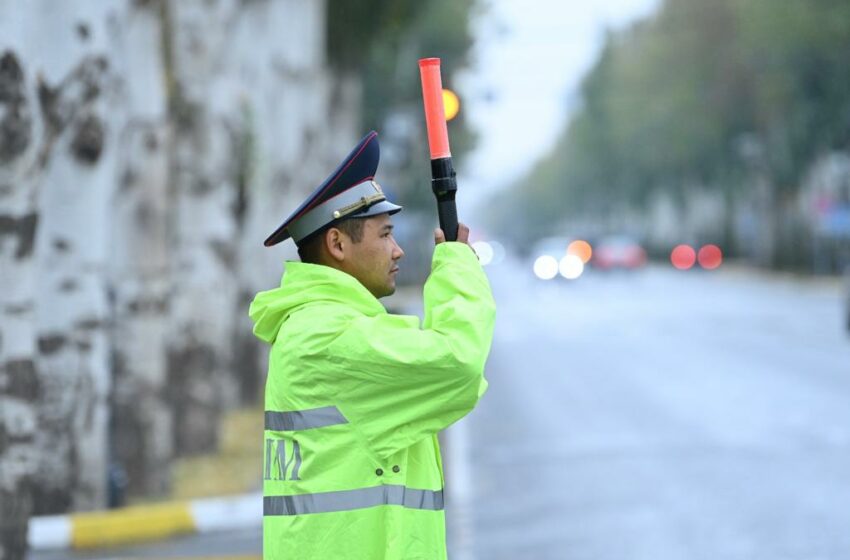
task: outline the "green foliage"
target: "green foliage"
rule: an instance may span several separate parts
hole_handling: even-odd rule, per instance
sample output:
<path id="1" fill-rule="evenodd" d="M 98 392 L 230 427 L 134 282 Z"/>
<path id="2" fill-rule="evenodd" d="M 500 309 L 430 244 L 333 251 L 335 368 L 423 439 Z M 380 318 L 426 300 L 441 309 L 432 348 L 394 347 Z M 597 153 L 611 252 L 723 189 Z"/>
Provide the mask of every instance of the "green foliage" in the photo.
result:
<path id="1" fill-rule="evenodd" d="M 377 44 L 397 43 L 415 21 L 425 3 L 406 1 L 382 0 L 329 0 L 327 7 L 327 18 L 328 50 L 330 62 L 339 69 L 359 71 L 368 66 L 370 53 Z"/>
<path id="2" fill-rule="evenodd" d="M 417 60 L 426 57 L 440 57 L 444 87 L 451 87 L 454 72 L 465 65 L 472 41 L 468 25 L 475 9 L 475 0 L 430 0 L 426 2 L 413 0 L 328 0 L 328 50 L 331 64 L 340 72 L 359 75 L 363 85 L 362 121 L 364 129 L 382 130 L 386 119 L 392 113 L 408 113 L 423 122 L 420 79 Z M 407 149 L 410 153 L 396 188 L 403 205 L 431 209 L 434 197 L 422 181 L 430 177 L 424 131 L 420 138 L 411 138 Z M 456 166 L 474 144 L 474 136 L 466 124 L 462 110 L 458 117 L 448 124 Z"/>
<path id="3" fill-rule="evenodd" d="M 623 31 L 609 34 L 600 57 L 581 85 L 581 104 L 555 148 L 523 182 L 523 196 L 516 202 L 533 215 L 527 219 L 542 231 L 567 215 L 589 212 L 600 213 L 622 201 L 644 203 L 651 192 L 660 190 L 676 194 L 687 183 L 744 188 L 748 184 L 736 179 L 757 168 L 782 192 L 794 193 L 803 172 L 816 154 L 827 149 L 847 149 L 850 135 L 850 4 L 845 0 L 665 0 L 656 15 Z"/>
<path id="4" fill-rule="evenodd" d="M 787 187 L 795 183 L 801 170 L 816 152 L 825 148 L 840 149 L 847 148 L 850 119 L 850 3 L 833 0 L 808 1 L 792 0 L 782 3 L 780 8 L 766 0 L 751 2 L 736 0 L 735 5 L 745 63 L 754 75 L 752 89 L 755 127 L 765 142 L 768 164 L 779 184 Z"/>

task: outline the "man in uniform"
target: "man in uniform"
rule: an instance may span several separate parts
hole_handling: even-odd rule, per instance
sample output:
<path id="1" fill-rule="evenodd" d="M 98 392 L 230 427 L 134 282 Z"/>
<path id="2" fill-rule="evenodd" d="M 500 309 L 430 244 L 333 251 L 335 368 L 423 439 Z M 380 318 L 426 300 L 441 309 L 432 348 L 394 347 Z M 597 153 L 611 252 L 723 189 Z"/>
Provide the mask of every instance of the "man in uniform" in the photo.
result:
<path id="1" fill-rule="evenodd" d="M 438 228 L 431 273 L 424 287 L 424 323 L 416 317 L 388 314 L 377 298 L 394 293 L 398 263 L 404 254 L 393 238 L 391 216 L 402 209 L 388 201 L 374 178 L 380 154 L 376 132 L 369 133 L 345 160 L 265 242 L 269 246 L 293 237 L 303 262 L 288 262 L 280 288 L 258 293 L 250 308 L 256 336 L 271 344 L 265 399 L 264 466 L 264 558 L 283 559 L 433 560 L 446 558 L 443 476 L 437 433 L 471 411 L 488 385 L 482 374 L 493 335 L 495 307 L 486 277 L 468 243 L 468 228 L 460 225 L 457 242 L 447 242 Z"/>

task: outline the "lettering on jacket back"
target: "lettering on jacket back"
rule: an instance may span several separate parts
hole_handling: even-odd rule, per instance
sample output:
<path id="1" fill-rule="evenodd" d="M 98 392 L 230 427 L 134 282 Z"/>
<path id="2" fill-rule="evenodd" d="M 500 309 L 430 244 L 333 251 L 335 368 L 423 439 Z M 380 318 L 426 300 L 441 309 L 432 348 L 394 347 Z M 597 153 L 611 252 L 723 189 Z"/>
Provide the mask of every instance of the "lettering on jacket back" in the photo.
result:
<path id="1" fill-rule="evenodd" d="M 282 439 L 274 440 L 276 439 L 266 438 L 265 461 L 265 480 L 292 481 L 300 480 L 299 473 L 302 462 L 300 444 L 295 440 L 289 441 Z"/>

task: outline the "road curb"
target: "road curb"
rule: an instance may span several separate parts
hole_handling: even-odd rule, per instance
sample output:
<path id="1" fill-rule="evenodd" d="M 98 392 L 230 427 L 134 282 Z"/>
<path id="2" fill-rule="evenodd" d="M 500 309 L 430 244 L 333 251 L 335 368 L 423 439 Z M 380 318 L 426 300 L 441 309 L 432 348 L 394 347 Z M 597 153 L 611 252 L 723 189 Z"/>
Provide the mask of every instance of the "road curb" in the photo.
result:
<path id="1" fill-rule="evenodd" d="M 54 516 L 35 517 L 30 520 L 28 538 L 30 550 L 90 549 L 125 545 L 163 540 L 177 535 L 206 533 L 257 527 L 262 526 L 262 493 L 253 493 L 239 496 L 211 498 L 180 502 L 172 502 L 123 508 L 107 511 Z"/>

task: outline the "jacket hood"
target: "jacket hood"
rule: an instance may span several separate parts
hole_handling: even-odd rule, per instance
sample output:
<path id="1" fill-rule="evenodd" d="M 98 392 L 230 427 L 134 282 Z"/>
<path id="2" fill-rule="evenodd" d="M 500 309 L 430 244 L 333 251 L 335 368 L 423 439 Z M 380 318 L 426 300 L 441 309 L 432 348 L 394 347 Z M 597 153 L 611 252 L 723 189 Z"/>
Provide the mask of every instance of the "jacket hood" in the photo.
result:
<path id="1" fill-rule="evenodd" d="M 286 269 L 279 288 L 260 292 L 255 297 L 250 306 L 249 315 L 254 323 L 253 333 L 260 339 L 273 344 L 284 321 L 295 311 L 304 306 L 326 303 L 344 304 L 361 313 L 371 316 L 387 312 L 382 305 L 357 279 L 346 273 L 327 266 L 291 261 L 286 263 Z"/>

